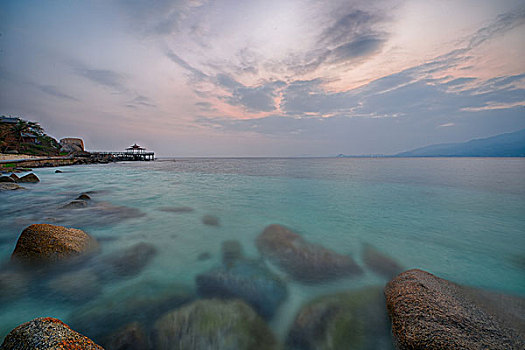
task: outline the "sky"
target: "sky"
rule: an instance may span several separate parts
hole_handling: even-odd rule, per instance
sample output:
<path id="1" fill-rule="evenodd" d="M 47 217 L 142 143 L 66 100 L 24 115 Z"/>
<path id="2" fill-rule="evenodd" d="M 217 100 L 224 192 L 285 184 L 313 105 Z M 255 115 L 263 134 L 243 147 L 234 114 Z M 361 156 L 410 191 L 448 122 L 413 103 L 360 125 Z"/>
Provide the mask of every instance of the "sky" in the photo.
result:
<path id="1" fill-rule="evenodd" d="M 0 4 L 0 113 L 38 122 L 55 138 L 81 137 L 88 150 L 119 151 L 136 142 L 160 156 L 286 156 L 315 156 L 391 154 L 436 143 L 459 142 L 525 129 L 525 2 L 521 0 L 335 0 L 319 1 L 303 0 L 227 1 L 183 0 L 48 1 L 2 0 Z"/>

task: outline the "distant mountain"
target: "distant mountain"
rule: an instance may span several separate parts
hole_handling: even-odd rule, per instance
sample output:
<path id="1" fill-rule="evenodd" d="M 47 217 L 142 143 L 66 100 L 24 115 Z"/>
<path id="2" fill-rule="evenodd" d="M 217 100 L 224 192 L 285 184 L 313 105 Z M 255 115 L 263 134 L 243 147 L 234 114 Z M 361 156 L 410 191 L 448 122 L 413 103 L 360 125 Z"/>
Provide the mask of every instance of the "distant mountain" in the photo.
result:
<path id="1" fill-rule="evenodd" d="M 491 137 L 471 140 L 463 143 L 453 143 L 432 145 L 397 154 L 396 157 L 525 157 L 525 129 L 510 133 L 506 133 Z"/>

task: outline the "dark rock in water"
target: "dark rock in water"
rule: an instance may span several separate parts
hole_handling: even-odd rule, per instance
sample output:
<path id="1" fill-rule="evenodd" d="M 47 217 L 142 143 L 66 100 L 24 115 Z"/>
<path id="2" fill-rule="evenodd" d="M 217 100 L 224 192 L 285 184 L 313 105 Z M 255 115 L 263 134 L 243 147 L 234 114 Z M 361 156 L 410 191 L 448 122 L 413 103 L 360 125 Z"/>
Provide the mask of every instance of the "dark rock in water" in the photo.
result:
<path id="1" fill-rule="evenodd" d="M 407 271 L 399 275 L 387 284 L 385 288 L 386 303 L 392 324 L 392 331 L 398 349 L 525 349 L 525 299 L 497 294 L 461 286 L 418 269 Z"/>
<path id="2" fill-rule="evenodd" d="M 228 267 L 223 266 L 214 268 L 204 273 L 200 274 L 196 277 L 197 290 L 199 295 L 210 298 L 222 298 L 229 299 L 238 298 L 243 300 L 249 304 L 264 318 L 269 319 L 272 317 L 279 306 L 287 298 L 287 289 L 285 283 L 270 271 L 265 265 L 258 261 L 254 261 L 246 259 L 242 259 L 235 262 L 232 266 Z"/>
<path id="3" fill-rule="evenodd" d="M 177 213 L 186 213 L 193 212 L 194 210 L 193 208 L 184 206 L 182 207 L 162 207 L 157 209 L 164 212 Z"/>
<path id="4" fill-rule="evenodd" d="M 70 259 L 79 257 L 95 251 L 99 248 L 97 241 L 82 230 L 47 224 L 33 224 L 25 229 L 20 236 L 11 257 L 12 260 L 29 264 L 36 265 L 70 261 Z"/>
<path id="5" fill-rule="evenodd" d="M 167 311 L 191 301 L 195 297 L 191 289 L 178 283 L 143 280 L 137 283 L 115 290 L 96 299 L 73 311 L 68 319 L 68 323 L 78 330 L 98 341 L 103 339 L 123 326 L 131 322 L 138 322 L 145 325 L 149 325 Z"/>
<path id="6" fill-rule="evenodd" d="M 99 278 L 93 271 L 87 270 L 82 270 L 80 271 L 70 272 L 62 274 L 48 282 L 47 285 L 48 289 L 54 294 L 67 301 L 76 302 L 85 302 L 99 295 L 102 291 L 102 287 Z"/>
<path id="7" fill-rule="evenodd" d="M 61 209 L 75 209 L 84 208 L 88 206 L 88 204 L 85 200 L 81 200 L 77 199 L 72 201 L 67 204 L 62 206 Z"/>
<path id="8" fill-rule="evenodd" d="M 0 176 L 0 183 L 12 183 L 16 182 L 12 177 L 8 176 Z"/>
<path id="9" fill-rule="evenodd" d="M 388 256 L 377 250 L 372 246 L 366 243 L 363 248 L 363 254 L 362 258 L 364 263 L 369 269 L 378 274 L 385 277 L 389 280 L 395 276 L 403 271 L 403 268 L 394 260 Z"/>
<path id="10" fill-rule="evenodd" d="M 19 179 L 19 178 L 15 173 L 13 173 L 8 177 L 12 178 L 16 183 Z"/>
<path id="11" fill-rule="evenodd" d="M 37 350 L 72 349 L 99 350 L 105 350 L 100 346 L 95 344 L 92 340 L 73 330 L 69 326 L 57 319 L 49 317 L 41 317 L 25 323 L 12 330 L 6 337 L 1 346 L 2 350 Z"/>
<path id="12" fill-rule="evenodd" d="M 246 350 L 250 349 L 265 350 L 275 349 L 277 344 L 273 335 L 263 320 L 247 305 L 240 301 L 201 300 L 179 309 L 169 312 L 155 323 L 155 349 L 161 350 L 176 349 L 187 349 L 200 350 L 217 349 Z"/>
<path id="13" fill-rule="evenodd" d="M 231 267 L 235 262 L 243 257 L 242 246 L 238 241 L 234 240 L 223 241 L 221 246 L 222 256 L 222 261 L 223 265 L 227 267 Z"/>
<path id="14" fill-rule="evenodd" d="M 14 183 L 0 183 L 0 191 L 16 190 L 23 189 L 27 189 Z"/>
<path id="15" fill-rule="evenodd" d="M 307 242 L 301 236 L 294 232 L 283 226 L 274 224 L 269 226 L 257 237 L 256 244 L 258 249 L 263 256 L 269 259 L 280 267 L 298 281 L 305 283 L 313 283 L 334 280 L 344 277 L 361 274 L 362 270 L 354 261 L 350 256 L 339 254 L 320 245 Z"/>
<path id="16" fill-rule="evenodd" d="M 149 243 L 142 242 L 134 245 L 103 260 L 103 268 L 106 274 L 109 274 L 111 278 L 115 275 L 122 277 L 127 277 L 137 275 L 153 258 L 157 252 L 155 246 Z"/>
<path id="17" fill-rule="evenodd" d="M 217 217 L 210 215 L 204 215 L 202 219 L 202 221 L 205 225 L 214 226 L 218 226 L 220 225 L 219 220 Z"/>
<path id="18" fill-rule="evenodd" d="M 91 199 L 91 197 L 85 193 L 83 193 L 79 195 L 76 199 L 77 200 L 82 200 L 87 201 Z"/>
<path id="19" fill-rule="evenodd" d="M 211 258 L 211 254 L 208 252 L 204 252 L 200 254 L 199 255 L 197 258 L 198 261 L 202 261 L 207 260 Z"/>
<path id="20" fill-rule="evenodd" d="M 55 173 L 64 173 L 60 170 L 55 170 Z"/>
<path id="21" fill-rule="evenodd" d="M 105 341 L 101 342 L 106 350 L 142 350 L 150 348 L 148 338 L 142 326 L 138 322 L 134 322 L 127 325 L 106 337 Z"/>
<path id="22" fill-rule="evenodd" d="M 345 292 L 319 297 L 302 307 L 297 315 L 288 335 L 287 340 L 288 350 L 344 350 L 348 349 L 393 350 L 394 348 L 391 340 L 389 320 L 386 312 L 384 299 L 381 287 L 370 287 L 359 290 Z"/>
<path id="23" fill-rule="evenodd" d="M 0 302 L 8 302 L 24 296 L 28 289 L 30 281 L 30 278 L 25 274 L 21 272 L 17 271 L 6 270 L 1 272 L 0 273 Z"/>
<path id="24" fill-rule="evenodd" d="M 36 183 L 40 181 L 38 177 L 33 173 L 30 173 L 18 179 L 17 182 L 22 183 Z"/>

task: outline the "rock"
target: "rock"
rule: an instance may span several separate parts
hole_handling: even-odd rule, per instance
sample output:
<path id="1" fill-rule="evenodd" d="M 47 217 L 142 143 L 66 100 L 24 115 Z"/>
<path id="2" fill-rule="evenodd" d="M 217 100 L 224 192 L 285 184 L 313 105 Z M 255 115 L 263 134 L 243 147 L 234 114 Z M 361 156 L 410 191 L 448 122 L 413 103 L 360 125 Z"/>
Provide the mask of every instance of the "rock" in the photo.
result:
<path id="1" fill-rule="evenodd" d="M 211 258 L 211 254 L 208 252 L 204 252 L 200 254 L 199 255 L 197 258 L 198 261 L 202 261 L 207 260 Z"/>
<path id="2" fill-rule="evenodd" d="M 76 199 L 60 207 L 62 209 L 75 209 L 84 208 L 88 206 L 88 205 L 87 201 L 83 200 Z"/>
<path id="3" fill-rule="evenodd" d="M 184 206 L 182 207 L 162 207 L 157 209 L 164 212 L 179 213 L 184 213 L 193 212 L 194 210 L 193 208 Z"/>
<path id="4" fill-rule="evenodd" d="M 8 176 L 0 176 L 0 183 L 12 183 L 16 182 L 12 177 Z"/>
<path id="5" fill-rule="evenodd" d="M 276 340 L 264 321 L 247 305 L 241 301 L 201 300 L 174 311 L 169 312 L 155 323 L 155 348 L 159 350 L 178 349 L 192 349 L 196 350 L 223 349 L 239 350 L 252 349 L 264 350 L 276 348 Z"/>
<path id="6" fill-rule="evenodd" d="M 40 181 L 38 177 L 33 173 L 30 173 L 26 175 L 21 177 L 16 181 L 19 183 L 36 183 Z"/>
<path id="7" fill-rule="evenodd" d="M 350 256 L 342 255 L 323 247 L 320 245 L 307 242 L 302 237 L 283 226 L 274 224 L 269 226 L 257 237 L 256 242 L 257 248 L 263 256 L 269 259 L 297 280 L 304 283 L 312 283 L 335 280 L 344 277 L 361 274 L 362 270 L 353 260 Z"/>
<path id="8" fill-rule="evenodd" d="M 76 199 L 76 200 L 80 200 L 87 201 L 91 199 L 91 198 L 88 194 L 84 193 L 80 194 Z"/>
<path id="9" fill-rule="evenodd" d="M 241 245 L 238 241 L 234 240 L 223 241 L 221 246 L 222 254 L 222 261 L 223 265 L 227 267 L 231 267 L 237 260 L 243 258 L 243 254 Z"/>
<path id="10" fill-rule="evenodd" d="M 27 189 L 14 183 L 0 183 L 0 191 L 14 190 L 25 189 Z"/>
<path id="11" fill-rule="evenodd" d="M 64 173 L 60 170 L 55 170 L 55 173 Z"/>
<path id="12" fill-rule="evenodd" d="M 137 322 L 133 322 L 125 326 L 108 336 L 103 343 L 105 350 L 140 350 L 149 349 L 149 344 L 148 339 L 144 330 L 142 326 Z"/>
<path id="13" fill-rule="evenodd" d="M 404 270 L 395 260 L 377 250 L 372 246 L 366 243 L 363 248 L 362 258 L 364 263 L 369 269 L 378 274 L 385 277 L 389 280 Z"/>
<path id="14" fill-rule="evenodd" d="M 235 261 L 230 267 L 225 266 L 217 267 L 198 275 L 196 279 L 198 294 L 208 298 L 216 298 L 231 299 L 238 298 L 243 300 L 250 305 L 264 318 L 269 319 L 273 316 L 279 306 L 286 298 L 288 293 L 285 283 L 270 271 L 262 262 L 245 259 Z"/>
<path id="15" fill-rule="evenodd" d="M 155 320 L 167 311 L 191 301 L 194 297 L 193 291 L 186 286 L 173 282 L 143 280 L 121 288 L 113 290 L 109 293 L 104 293 L 102 297 L 96 299 L 73 311 L 68 320 L 73 327 L 97 340 L 101 340 L 130 322 L 138 322 L 145 325 L 153 324 Z"/>
<path id="16" fill-rule="evenodd" d="M 319 297 L 303 306 L 296 316 L 286 341 L 289 350 L 332 350 L 361 349 L 390 350 L 394 348 L 391 341 L 389 320 L 386 312 L 384 299 L 381 287 L 368 287 L 357 291 L 350 291 Z"/>
<path id="17" fill-rule="evenodd" d="M 525 349 L 525 299 L 497 294 L 462 286 L 440 278 L 421 270 L 416 269 L 407 271 L 399 275 L 387 284 L 384 290 L 387 308 L 392 324 L 392 331 L 398 349 Z"/>
<path id="18" fill-rule="evenodd" d="M 19 178 L 15 173 L 13 173 L 8 177 L 11 177 L 16 183 L 19 179 Z"/>
<path id="19" fill-rule="evenodd" d="M 7 335 L 2 344 L 1 349 L 6 350 L 65 349 L 104 350 L 101 346 L 97 345 L 93 341 L 71 329 L 68 325 L 57 319 L 49 317 L 43 317 L 34 319 L 15 328 Z"/>
<path id="20" fill-rule="evenodd" d="M 218 226 L 220 225 L 219 220 L 217 217 L 210 215 L 204 215 L 202 219 L 202 221 L 205 225 L 214 226 Z"/>
<path id="21" fill-rule="evenodd" d="M 98 276 L 92 271 L 86 269 L 78 271 L 65 273 L 49 281 L 47 284 L 48 289 L 61 298 L 73 302 L 85 302 L 95 297 L 101 293 L 102 289 Z"/>
<path id="22" fill-rule="evenodd" d="M 84 144 L 82 139 L 78 138 L 64 138 L 60 140 L 60 145 L 61 147 L 60 152 L 74 153 L 75 152 L 84 152 Z"/>
<path id="23" fill-rule="evenodd" d="M 30 281 L 28 276 L 21 272 L 8 270 L 0 272 L 0 302 L 6 302 L 14 300 L 21 297 L 26 293 L 29 286 Z"/>
<path id="24" fill-rule="evenodd" d="M 98 249 L 98 245 L 97 241 L 82 230 L 47 224 L 33 224 L 25 229 L 19 237 L 11 259 L 17 261 L 34 265 L 46 264 L 66 261 L 93 252 Z"/>
<path id="25" fill-rule="evenodd" d="M 157 252 L 155 246 L 149 243 L 142 242 L 134 245 L 120 252 L 115 253 L 114 255 L 103 260 L 103 271 L 110 277 L 118 276 L 125 277 L 133 276 L 139 273 L 153 258 Z"/>

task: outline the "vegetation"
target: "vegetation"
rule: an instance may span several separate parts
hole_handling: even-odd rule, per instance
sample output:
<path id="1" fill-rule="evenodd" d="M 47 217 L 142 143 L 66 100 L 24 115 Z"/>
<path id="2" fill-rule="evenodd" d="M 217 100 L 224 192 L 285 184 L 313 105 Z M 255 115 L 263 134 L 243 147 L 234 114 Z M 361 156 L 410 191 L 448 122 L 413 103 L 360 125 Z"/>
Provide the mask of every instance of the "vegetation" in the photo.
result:
<path id="1" fill-rule="evenodd" d="M 11 152 L 35 155 L 58 155 L 60 147 L 58 142 L 53 138 L 45 134 L 44 130 L 37 122 L 27 121 L 15 116 L 16 123 L 0 122 L 0 153 Z M 1 116 L 5 118 L 13 118 L 11 117 Z"/>

